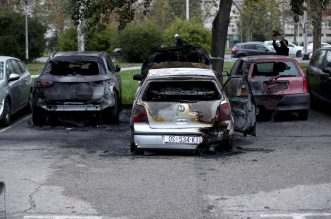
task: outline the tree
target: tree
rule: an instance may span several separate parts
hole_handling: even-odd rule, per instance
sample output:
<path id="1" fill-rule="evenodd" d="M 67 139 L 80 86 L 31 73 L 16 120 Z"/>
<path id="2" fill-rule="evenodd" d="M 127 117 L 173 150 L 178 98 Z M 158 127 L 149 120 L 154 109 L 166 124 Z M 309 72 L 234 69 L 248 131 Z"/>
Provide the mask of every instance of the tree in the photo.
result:
<path id="1" fill-rule="evenodd" d="M 323 12 L 326 8 L 329 3 L 329 0 L 307 0 L 308 12 L 310 12 L 310 16 L 312 20 L 313 32 L 313 51 L 317 50 L 316 49 L 320 48 L 321 42 L 321 30 L 322 14 Z M 299 20 L 299 15 L 303 15 L 304 9 L 303 5 L 304 1 L 305 0 L 291 0 L 291 7 L 295 14 L 294 20 L 297 21 Z"/>
<path id="2" fill-rule="evenodd" d="M 170 6 L 169 0 L 156 0 L 158 1 L 154 1 L 153 5 L 151 7 L 150 11 L 147 16 L 148 19 L 153 20 L 158 24 L 160 25 L 161 30 L 163 30 L 167 28 L 174 20 L 175 18 L 175 14 L 174 14 L 172 9 Z"/>
<path id="3" fill-rule="evenodd" d="M 220 0 L 218 13 L 217 14 L 213 22 L 212 31 L 212 42 L 211 53 L 212 57 L 217 58 L 214 63 L 214 67 L 217 72 L 222 72 L 223 70 L 224 60 L 225 46 L 227 39 L 227 33 L 230 20 L 230 13 L 232 4 L 232 0 Z"/>
<path id="4" fill-rule="evenodd" d="M 25 58 L 25 17 L 21 14 L 11 11 L 0 11 L 0 54 L 4 55 L 13 56 L 23 59 Z M 29 54 L 30 60 L 41 56 L 44 51 L 45 47 L 44 33 L 46 29 L 37 19 L 33 18 L 29 18 L 29 26 L 34 28 L 29 28 Z"/>
<path id="5" fill-rule="evenodd" d="M 169 0 L 169 4 L 175 16 L 183 20 L 186 19 L 186 1 L 184 0 L 179 1 L 177 0 Z M 200 20 L 201 23 L 201 4 L 205 4 L 201 1 L 203 0 L 191 0 L 189 3 L 190 19 L 193 18 Z"/>

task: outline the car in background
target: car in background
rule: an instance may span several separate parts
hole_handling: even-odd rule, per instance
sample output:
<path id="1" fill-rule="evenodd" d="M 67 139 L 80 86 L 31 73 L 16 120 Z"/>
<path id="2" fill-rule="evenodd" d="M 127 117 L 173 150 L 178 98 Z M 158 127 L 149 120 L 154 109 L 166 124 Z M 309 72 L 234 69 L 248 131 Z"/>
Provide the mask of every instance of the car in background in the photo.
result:
<path id="1" fill-rule="evenodd" d="M 312 105 L 319 102 L 329 105 L 331 104 L 331 48 L 323 48 L 317 50 L 312 57 L 307 68 L 307 73 L 311 96 L 312 101 Z"/>
<path id="2" fill-rule="evenodd" d="M 288 42 L 289 54 L 289 55 L 299 57 L 303 56 L 302 55 L 303 48 L 302 46 L 298 46 L 290 42 Z M 267 45 L 270 49 L 274 49 L 272 43 L 273 45 L 273 41 L 264 41 L 265 45 Z M 279 40 L 275 42 L 280 46 Z"/>
<path id="3" fill-rule="evenodd" d="M 12 115 L 22 109 L 22 108 L 29 107 L 29 103 L 30 93 L 32 85 L 32 81 L 31 76 L 26 67 L 24 63 L 20 60 L 16 58 L 7 56 L 0 56 L 0 125 L 5 126 L 10 125 Z"/>
<path id="4" fill-rule="evenodd" d="M 50 57 L 39 77 L 35 80 L 32 93 L 32 118 L 33 124 L 39 126 L 43 125 L 51 118 L 54 120 L 63 113 L 71 112 L 78 113 L 76 112 L 90 113 L 96 118 L 100 118 L 107 122 L 114 123 L 118 123 L 119 112 L 121 105 L 121 80 L 119 75 L 120 67 L 114 66 L 108 54 L 104 52 L 57 52 Z"/>
<path id="5" fill-rule="evenodd" d="M 229 75 L 230 77 L 237 76 L 247 77 L 250 85 L 259 114 L 265 115 L 273 112 L 276 116 L 278 112 L 297 112 L 300 120 L 307 120 L 310 103 L 310 97 L 307 78 L 297 61 L 293 58 L 286 56 L 253 56 L 251 57 L 245 57 L 237 60 L 233 66 Z"/>
<path id="6" fill-rule="evenodd" d="M 313 53 L 313 44 L 312 42 L 308 44 L 307 48 L 307 52 L 309 59 L 312 57 Z M 322 42 L 320 48 L 331 48 L 331 45 L 327 43 Z"/>
<path id="7" fill-rule="evenodd" d="M 267 46 L 262 42 L 246 42 L 244 43 L 239 43 L 234 46 L 231 50 L 231 57 L 234 58 L 238 58 L 247 56 L 262 55 L 276 55 L 276 54 L 275 50 L 272 49 Z"/>
<path id="8" fill-rule="evenodd" d="M 135 153 L 141 153 L 147 150 L 167 150 L 171 149 L 188 150 L 206 150 L 213 151 L 219 149 L 228 150 L 232 148 L 232 142 L 234 131 L 255 135 L 255 107 L 249 86 L 244 78 L 238 77 L 229 79 L 227 85 L 222 87 L 216 74 L 210 67 L 208 55 L 198 58 L 200 53 L 194 47 L 184 48 L 163 48 L 152 53 L 144 64 L 148 67 L 148 71 L 143 74 L 135 75 L 134 79 L 141 80 L 141 85 L 137 91 L 133 105 L 130 125 L 132 130 L 131 139 L 131 151 Z M 191 57 L 186 57 L 189 53 Z"/>

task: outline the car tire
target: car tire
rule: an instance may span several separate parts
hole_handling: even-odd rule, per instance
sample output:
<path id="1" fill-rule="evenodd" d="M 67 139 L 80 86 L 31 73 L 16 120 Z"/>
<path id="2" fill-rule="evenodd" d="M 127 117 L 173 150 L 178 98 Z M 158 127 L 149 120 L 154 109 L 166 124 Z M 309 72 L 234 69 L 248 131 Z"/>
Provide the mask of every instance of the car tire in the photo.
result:
<path id="1" fill-rule="evenodd" d="M 300 50 L 296 52 L 296 57 L 301 57 L 302 55 L 302 54 L 301 50 Z"/>
<path id="2" fill-rule="evenodd" d="M 230 136 L 230 138 L 223 139 L 219 144 L 218 147 L 215 148 L 216 151 L 232 151 L 233 149 L 233 140 Z"/>
<path id="3" fill-rule="evenodd" d="M 32 123 L 37 126 L 41 126 L 45 125 L 48 119 L 48 113 L 44 110 L 38 107 L 33 107 L 32 110 Z"/>
<path id="4" fill-rule="evenodd" d="M 115 104 L 111 109 L 110 116 L 110 123 L 113 124 L 118 124 L 119 120 L 119 111 L 120 107 L 119 104 L 119 100 L 116 93 L 114 94 Z"/>
<path id="5" fill-rule="evenodd" d="M 0 116 L 0 125 L 6 127 L 10 125 L 11 119 L 11 110 L 10 101 L 7 97 L 3 102 L 4 105 L 3 108 L 2 114 Z"/>
<path id="6" fill-rule="evenodd" d="M 308 110 L 302 110 L 298 112 L 298 116 L 300 120 L 304 120 L 304 121 L 308 119 L 308 113 L 309 115 Z"/>

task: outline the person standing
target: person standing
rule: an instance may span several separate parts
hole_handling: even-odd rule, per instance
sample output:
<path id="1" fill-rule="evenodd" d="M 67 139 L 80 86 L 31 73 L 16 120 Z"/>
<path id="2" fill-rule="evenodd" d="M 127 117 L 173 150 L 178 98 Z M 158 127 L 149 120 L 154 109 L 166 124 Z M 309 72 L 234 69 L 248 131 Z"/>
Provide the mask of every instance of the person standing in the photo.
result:
<path id="1" fill-rule="evenodd" d="M 277 36 L 273 36 L 273 44 L 272 44 L 277 54 L 277 55 L 281 55 L 288 56 L 289 54 L 288 41 L 286 39 L 282 39 L 280 42 L 280 47 L 276 42 Z"/>

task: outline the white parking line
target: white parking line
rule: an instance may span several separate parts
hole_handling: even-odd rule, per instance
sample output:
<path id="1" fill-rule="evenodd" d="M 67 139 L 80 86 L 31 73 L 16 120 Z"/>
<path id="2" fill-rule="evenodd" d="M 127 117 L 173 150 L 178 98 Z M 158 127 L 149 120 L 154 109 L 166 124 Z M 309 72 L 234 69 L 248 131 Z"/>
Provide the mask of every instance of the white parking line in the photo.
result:
<path id="1" fill-rule="evenodd" d="M 327 217 L 331 216 L 331 213 L 291 213 L 289 214 L 261 214 L 260 217 L 263 218 L 288 218 L 290 217 L 294 219 L 305 219 L 307 217 L 313 217 L 317 216 L 321 217 Z"/>
<path id="2" fill-rule="evenodd" d="M 0 133 L 4 132 L 14 127 L 18 124 L 26 120 L 31 116 L 29 115 L 28 115 L 24 117 L 14 123 L 7 127 L 0 130 Z"/>
<path id="3" fill-rule="evenodd" d="M 24 219 L 100 219 L 103 217 L 99 216 L 76 216 L 60 215 L 34 215 L 30 216 L 24 216 Z"/>

